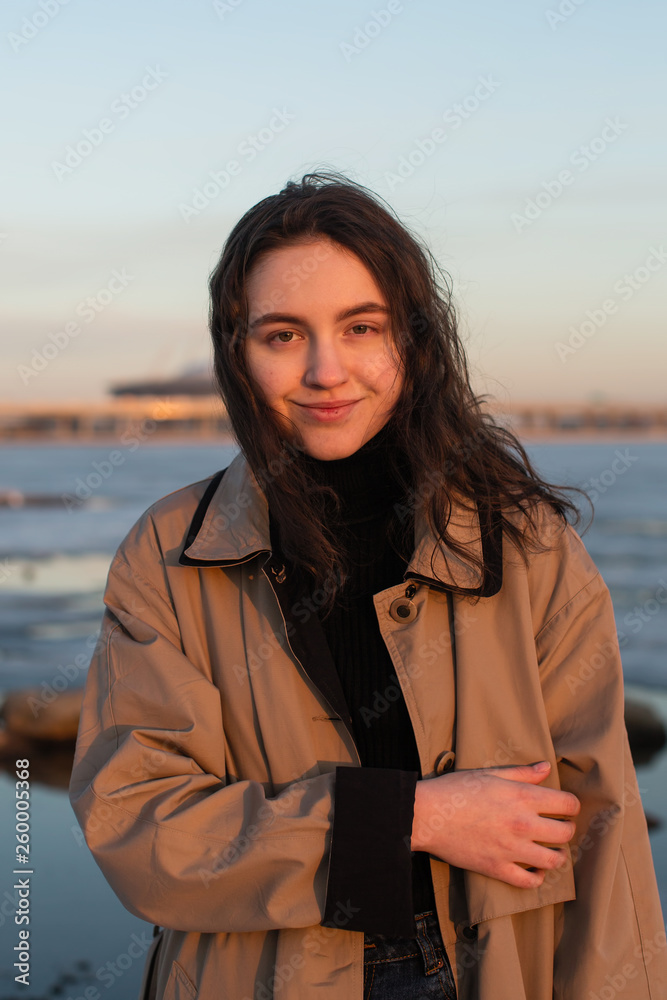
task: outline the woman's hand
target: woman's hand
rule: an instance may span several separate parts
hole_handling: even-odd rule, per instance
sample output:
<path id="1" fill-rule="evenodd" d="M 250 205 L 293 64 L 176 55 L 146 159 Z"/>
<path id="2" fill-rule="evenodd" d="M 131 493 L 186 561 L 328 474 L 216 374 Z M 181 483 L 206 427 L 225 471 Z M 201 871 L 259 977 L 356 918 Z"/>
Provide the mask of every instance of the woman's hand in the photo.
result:
<path id="1" fill-rule="evenodd" d="M 480 873 L 522 888 L 538 887 L 544 879 L 546 870 L 562 867 L 567 864 L 567 857 L 562 847 L 574 836 L 575 826 L 567 817 L 577 816 L 580 808 L 579 800 L 571 793 L 549 788 L 535 787 L 549 774 L 550 766 L 547 761 L 535 764 L 454 772 L 417 782 L 411 844 L 412 851 L 426 851 L 455 866 Z"/>

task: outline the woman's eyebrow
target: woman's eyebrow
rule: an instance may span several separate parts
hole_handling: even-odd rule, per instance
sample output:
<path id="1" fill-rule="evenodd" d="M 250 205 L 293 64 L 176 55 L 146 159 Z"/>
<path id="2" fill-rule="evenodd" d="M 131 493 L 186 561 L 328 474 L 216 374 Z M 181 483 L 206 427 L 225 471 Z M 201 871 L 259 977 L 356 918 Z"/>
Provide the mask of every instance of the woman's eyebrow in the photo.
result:
<path id="1" fill-rule="evenodd" d="M 353 316 L 364 313 L 373 312 L 389 314 L 389 308 L 379 303 L 370 301 L 349 308 L 337 314 L 334 318 L 336 322 L 340 322 Z M 270 312 L 262 315 L 250 323 L 250 328 L 252 329 L 258 326 L 270 323 L 282 323 L 305 324 L 303 318 L 290 314 L 275 312 Z"/>

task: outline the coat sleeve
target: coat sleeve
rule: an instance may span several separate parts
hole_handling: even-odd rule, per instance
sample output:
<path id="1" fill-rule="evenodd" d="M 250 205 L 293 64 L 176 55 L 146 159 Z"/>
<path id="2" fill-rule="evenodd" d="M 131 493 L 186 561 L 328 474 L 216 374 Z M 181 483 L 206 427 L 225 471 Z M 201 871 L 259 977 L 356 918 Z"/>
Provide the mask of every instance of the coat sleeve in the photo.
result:
<path id="1" fill-rule="evenodd" d="M 385 935 L 409 937 L 414 934 L 413 879 L 412 854 L 410 850 L 417 772 L 393 769 L 343 766 L 336 769 L 335 805 L 324 916 L 321 922 L 325 926 L 338 926 L 340 899 L 350 900 L 352 907 L 345 929 Z"/>
<path id="2" fill-rule="evenodd" d="M 554 963 L 554 998 L 600 996 L 613 979 L 617 986 L 623 981 L 632 997 L 667 997 L 667 963 L 665 957 L 665 935 L 646 824 L 625 729 L 622 668 L 610 594 L 575 532 L 568 528 L 563 539 L 563 556 L 558 569 L 560 582 L 579 578 L 582 585 L 559 610 L 547 609 L 546 621 L 535 636 L 542 683 L 562 788 L 575 794 L 582 804 L 572 845 L 576 899 L 564 904 L 564 915 Z M 582 579 L 582 566 L 587 567 L 587 581 Z M 563 591 L 557 580 L 554 593 Z"/>
<path id="3" fill-rule="evenodd" d="M 70 789 L 70 801 L 98 866 L 126 908 L 143 919 L 175 929 L 202 932 L 262 931 L 275 928 L 304 927 L 319 923 L 324 907 L 328 856 L 333 810 L 334 772 L 296 780 L 271 796 L 260 781 L 239 780 L 226 770 L 220 690 L 183 654 L 177 621 L 156 542 L 146 543 L 151 519 L 135 532 L 135 545 L 127 539 L 112 562 L 105 596 L 106 612 L 86 683 Z"/>

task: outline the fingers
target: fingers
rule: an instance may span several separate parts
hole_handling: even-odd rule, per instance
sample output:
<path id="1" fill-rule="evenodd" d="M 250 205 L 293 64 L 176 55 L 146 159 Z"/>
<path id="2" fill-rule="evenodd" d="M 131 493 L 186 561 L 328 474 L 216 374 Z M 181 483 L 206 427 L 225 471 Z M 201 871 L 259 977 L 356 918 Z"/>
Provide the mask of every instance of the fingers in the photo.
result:
<path id="1" fill-rule="evenodd" d="M 548 870 L 560 868 L 569 862 L 565 845 L 573 838 L 576 828 L 570 817 L 581 811 L 578 799 L 571 793 L 539 785 L 551 769 L 527 765 L 499 768 L 463 770 L 417 782 L 411 850 L 425 850 L 458 867 L 479 872 L 521 888 L 532 888 L 541 885 Z"/>
<path id="2" fill-rule="evenodd" d="M 569 857 L 566 849 L 557 849 L 545 846 L 537 843 L 533 843 L 524 847 L 522 862 L 531 868 L 539 870 L 549 870 L 565 868 L 569 865 Z"/>
<path id="3" fill-rule="evenodd" d="M 535 788 L 550 772 L 550 765 L 548 761 L 526 765 L 519 765 L 502 768 L 494 768 L 484 769 L 479 772 L 481 777 L 498 777 L 504 780 L 532 786 L 529 793 L 531 802 L 536 795 L 534 800 L 541 814 L 547 813 L 554 817 L 559 816 L 577 816 L 581 807 L 578 798 L 571 793 L 551 788 Z"/>
<path id="4" fill-rule="evenodd" d="M 561 817 L 573 817 L 579 814 L 581 807 L 579 799 L 572 793 L 555 789 L 535 789 L 541 793 L 547 793 L 549 798 L 544 801 L 548 802 L 548 808 L 543 808 L 540 804 L 539 811 L 543 816 L 556 818 Z"/>
<path id="5" fill-rule="evenodd" d="M 543 884 L 548 871 L 566 869 L 570 862 L 567 853 L 563 850 L 546 848 L 540 845 L 535 844 L 523 852 L 527 860 L 520 862 L 506 863 L 498 866 L 496 870 L 491 872 L 492 876 L 519 888 L 535 888 Z"/>
<path id="6" fill-rule="evenodd" d="M 570 842 L 576 831 L 576 826 L 571 820 L 564 820 L 546 819 L 541 816 L 535 826 L 533 836 L 533 840 L 547 844 L 561 845 Z"/>
<path id="7" fill-rule="evenodd" d="M 576 831 L 576 825 L 569 820 L 561 821 L 549 819 L 534 815 L 529 812 L 521 811 L 509 819 L 507 826 L 516 843 L 528 840 L 550 845 L 553 844 L 557 846 L 569 843 Z"/>
<path id="8" fill-rule="evenodd" d="M 519 765 L 514 765 L 506 767 L 482 769 L 484 774 L 499 777 L 511 781 L 536 784 L 545 779 L 550 772 L 550 763 L 547 761 L 541 761 L 533 764 Z"/>
<path id="9" fill-rule="evenodd" d="M 546 877 L 546 873 L 545 869 L 523 868 L 518 865 L 514 865 L 506 874 L 503 880 L 519 888 L 536 888 L 542 885 Z"/>
<path id="10" fill-rule="evenodd" d="M 514 862 L 501 864 L 494 870 L 487 872 L 493 877 L 519 888 L 537 888 L 545 881 L 547 871 L 555 869 L 565 868 L 568 864 L 568 859 L 566 853 L 559 851 L 553 851 L 543 857 L 544 864 L 540 866 Z"/>
<path id="11" fill-rule="evenodd" d="M 536 870 L 529 868 L 524 868 L 517 864 L 512 864 L 506 866 L 497 877 L 511 885 L 521 888 L 536 888 L 542 885 L 545 878 L 546 872 L 540 869 Z"/>

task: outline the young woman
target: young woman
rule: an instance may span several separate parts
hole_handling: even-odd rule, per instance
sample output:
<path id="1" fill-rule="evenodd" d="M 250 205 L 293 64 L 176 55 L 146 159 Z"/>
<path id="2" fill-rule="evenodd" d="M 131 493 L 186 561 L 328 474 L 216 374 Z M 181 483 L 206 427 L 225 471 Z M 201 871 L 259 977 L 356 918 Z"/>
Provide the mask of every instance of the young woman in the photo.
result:
<path id="1" fill-rule="evenodd" d="M 225 471 L 155 503 L 128 534 L 110 567 L 102 634 L 87 681 L 71 788 L 72 803 L 98 864 L 128 910 L 164 928 L 146 967 L 145 996 L 237 1000 L 457 997 L 461 1000 L 587 1000 L 621 994 L 625 1000 L 667 997 L 665 938 L 643 814 L 624 728 L 621 666 L 609 593 L 569 521 L 574 504 L 538 476 L 516 438 L 495 424 L 471 389 L 447 287 L 427 252 L 374 195 L 339 175 L 308 175 L 252 208 L 232 230 L 211 280 L 211 325 L 217 378 L 241 451 Z"/>

